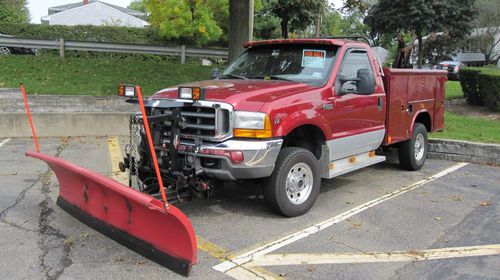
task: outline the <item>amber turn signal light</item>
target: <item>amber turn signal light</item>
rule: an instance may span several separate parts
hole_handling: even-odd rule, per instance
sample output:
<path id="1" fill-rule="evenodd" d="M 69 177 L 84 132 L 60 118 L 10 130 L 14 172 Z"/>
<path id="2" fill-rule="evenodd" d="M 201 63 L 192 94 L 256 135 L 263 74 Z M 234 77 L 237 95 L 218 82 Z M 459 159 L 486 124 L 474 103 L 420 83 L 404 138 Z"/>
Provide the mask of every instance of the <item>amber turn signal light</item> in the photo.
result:
<path id="1" fill-rule="evenodd" d="M 200 87 L 179 87 L 178 91 L 178 95 L 180 99 L 202 100 L 204 100 L 205 96 L 204 97 L 205 94 L 204 89 Z"/>
<path id="2" fill-rule="evenodd" d="M 118 96 L 133 98 L 137 96 L 135 86 L 131 85 L 127 85 L 122 84 L 118 85 Z"/>

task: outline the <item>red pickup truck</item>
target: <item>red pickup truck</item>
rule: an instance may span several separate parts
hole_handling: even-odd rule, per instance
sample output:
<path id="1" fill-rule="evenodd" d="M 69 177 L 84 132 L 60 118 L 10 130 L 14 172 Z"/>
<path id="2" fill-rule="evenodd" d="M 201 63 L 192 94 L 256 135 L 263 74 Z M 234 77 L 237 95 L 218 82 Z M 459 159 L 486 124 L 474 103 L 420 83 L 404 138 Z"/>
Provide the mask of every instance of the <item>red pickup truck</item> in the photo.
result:
<path id="1" fill-rule="evenodd" d="M 408 170 L 419 170 L 425 162 L 428 149 L 427 133 L 444 129 L 444 88 L 447 77 L 446 71 L 436 71 L 397 69 L 383 69 L 367 44 L 355 41 L 339 39 L 299 39 L 250 42 L 245 45 L 246 51 L 213 80 L 191 83 L 161 90 L 145 101 L 162 176 L 167 183 L 168 196 L 172 203 L 192 196 L 207 197 L 224 181 L 230 181 L 262 178 L 265 201 L 277 212 L 288 217 L 302 215 L 311 208 L 319 192 L 321 178 L 331 178 L 384 161 L 385 157 L 376 151 L 383 147 L 395 147 L 399 149 L 399 160 L 402 167 Z M 158 194 L 158 186 L 146 142 L 140 113 L 131 117 L 130 143 L 126 149 L 126 156 L 121 166 L 122 172 L 128 170 L 135 179 L 130 184 L 151 195 Z"/>

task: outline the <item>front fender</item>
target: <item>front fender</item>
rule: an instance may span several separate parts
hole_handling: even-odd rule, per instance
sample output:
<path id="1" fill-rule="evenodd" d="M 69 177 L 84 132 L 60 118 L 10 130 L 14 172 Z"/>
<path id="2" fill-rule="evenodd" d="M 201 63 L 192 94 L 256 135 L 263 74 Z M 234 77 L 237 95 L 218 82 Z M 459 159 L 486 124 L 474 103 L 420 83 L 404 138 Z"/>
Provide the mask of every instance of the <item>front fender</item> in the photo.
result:
<path id="1" fill-rule="evenodd" d="M 283 137 L 287 135 L 295 129 L 301 126 L 310 125 L 318 127 L 323 133 L 326 139 L 330 134 L 331 136 L 331 131 L 325 118 L 314 110 L 310 110 L 304 111 L 299 109 L 289 113 L 277 113 L 270 119 L 274 120 L 275 127 L 274 132 L 274 137 Z M 277 125 L 276 122 L 280 122 Z"/>

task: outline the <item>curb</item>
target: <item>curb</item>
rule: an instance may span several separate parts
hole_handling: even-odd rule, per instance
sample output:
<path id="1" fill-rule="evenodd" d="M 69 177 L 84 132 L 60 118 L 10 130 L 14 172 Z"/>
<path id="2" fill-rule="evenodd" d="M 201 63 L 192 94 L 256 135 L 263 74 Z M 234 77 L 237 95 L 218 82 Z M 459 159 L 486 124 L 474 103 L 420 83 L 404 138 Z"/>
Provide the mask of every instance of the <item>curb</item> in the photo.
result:
<path id="1" fill-rule="evenodd" d="M 138 110 L 137 105 L 126 103 L 124 97 L 112 96 L 56 95 L 29 95 L 28 100 L 33 117 L 38 136 L 43 137 L 88 136 L 98 136 L 111 135 L 116 136 L 129 135 L 129 121 L 130 115 Z M 0 137 L 32 137 L 31 131 L 25 111 L 24 103 L 19 89 L 0 89 Z"/>
<path id="2" fill-rule="evenodd" d="M 428 159 L 435 159 L 455 161 L 468 162 L 480 164 L 484 164 L 496 166 L 500 166 L 500 144 L 481 143 L 444 139 L 429 139 L 429 146 Z"/>
<path id="3" fill-rule="evenodd" d="M 133 112 L 139 110 L 136 105 L 125 102 L 125 98 L 117 96 L 99 96 L 77 95 L 28 95 L 29 106 L 32 113 L 66 113 L 89 112 L 95 113 L 124 112 Z M 0 113 L 25 113 L 25 108 L 21 93 L 18 89 L 0 89 Z"/>
<path id="4" fill-rule="evenodd" d="M 129 135 L 129 127 L 130 113 L 123 113 L 119 112 L 111 113 L 95 113 L 32 113 L 33 119 L 37 132 L 37 136 L 42 137 L 88 136 L 104 136 L 109 135 L 116 136 Z M 25 113 L 5 113 L 0 115 L 0 136 L 12 138 L 21 137 L 32 137 L 31 129 L 29 125 L 28 119 Z"/>

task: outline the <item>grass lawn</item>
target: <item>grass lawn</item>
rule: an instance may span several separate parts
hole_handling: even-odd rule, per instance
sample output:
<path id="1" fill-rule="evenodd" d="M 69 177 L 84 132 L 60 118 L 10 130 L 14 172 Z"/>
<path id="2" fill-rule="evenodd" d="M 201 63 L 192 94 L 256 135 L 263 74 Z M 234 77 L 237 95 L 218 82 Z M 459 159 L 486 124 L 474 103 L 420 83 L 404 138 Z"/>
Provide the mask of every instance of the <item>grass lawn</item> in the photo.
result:
<path id="1" fill-rule="evenodd" d="M 436 138 L 463 140 L 475 142 L 496 143 L 500 144 L 500 121 L 482 119 L 458 115 L 446 111 L 445 116 L 445 128 L 444 132 L 431 133 L 429 137 Z"/>
<path id="2" fill-rule="evenodd" d="M 146 61 L 136 58 L 119 59 L 115 58 L 67 58 L 63 60 L 57 57 L 47 56 L 0 56 L 0 87 L 9 88 L 19 87 L 19 83 L 24 83 L 29 94 L 86 95 L 116 95 L 116 87 L 118 83 L 138 84 L 142 86 L 145 94 L 151 94 L 165 87 L 188 82 L 208 79 L 212 68 L 199 65 L 189 64 L 182 65 L 150 60 Z"/>
<path id="3" fill-rule="evenodd" d="M 464 97 L 461 85 L 459 81 L 447 81 L 446 84 L 446 89 L 445 96 L 447 100 L 455 99 Z"/>

